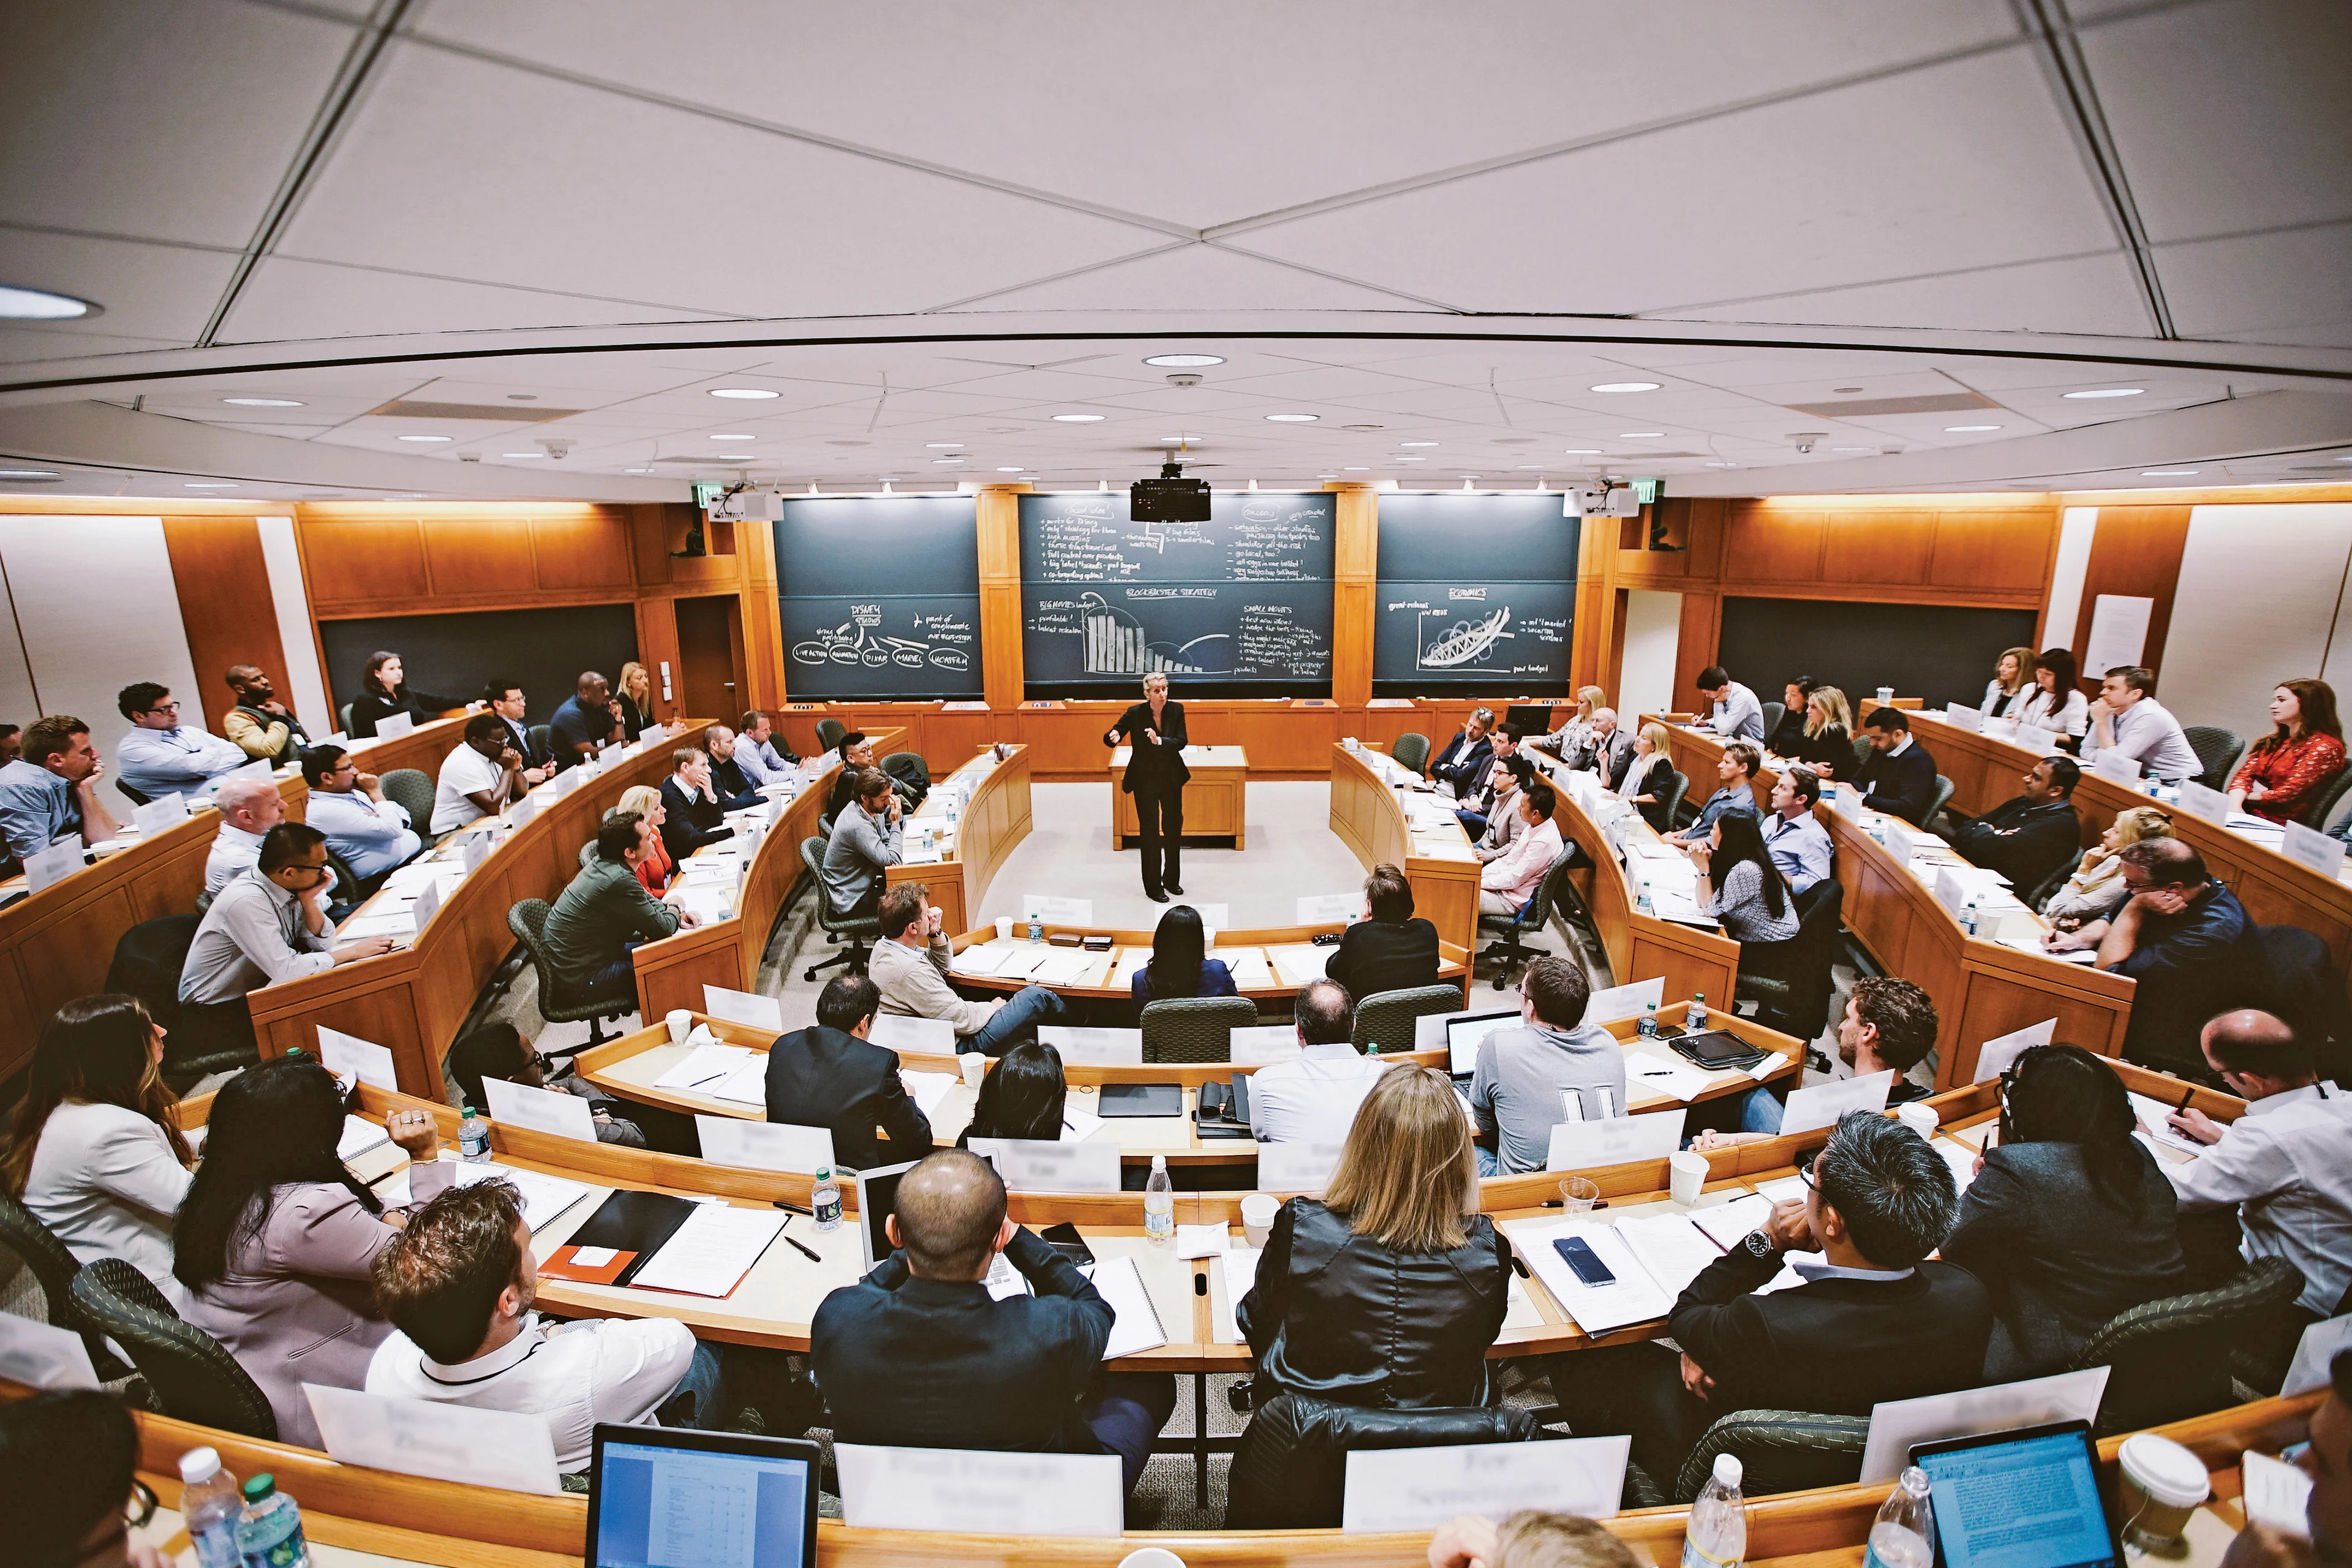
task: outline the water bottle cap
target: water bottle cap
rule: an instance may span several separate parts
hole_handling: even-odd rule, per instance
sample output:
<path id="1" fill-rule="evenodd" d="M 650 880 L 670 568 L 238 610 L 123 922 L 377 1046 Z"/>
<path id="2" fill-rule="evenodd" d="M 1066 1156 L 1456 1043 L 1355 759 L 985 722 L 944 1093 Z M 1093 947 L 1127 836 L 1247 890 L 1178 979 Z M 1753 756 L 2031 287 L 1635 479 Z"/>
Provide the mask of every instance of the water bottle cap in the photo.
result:
<path id="1" fill-rule="evenodd" d="M 1724 1487 L 1736 1489 L 1740 1486 L 1744 1474 L 1743 1463 L 1736 1455 L 1725 1453 L 1717 1455 L 1713 1467 L 1713 1479 Z"/>
<path id="2" fill-rule="evenodd" d="M 1152 1170 L 1156 1172 L 1164 1172 L 1167 1167 L 1165 1154 L 1154 1154 L 1152 1158 Z"/>
<path id="3" fill-rule="evenodd" d="M 179 1468 L 184 1483 L 195 1484 L 209 1479 L 219 1473 L 222 1468 L 217 1450 L 209 1447 L 200 1447 L 187 1451 L 179 1459 Z"/>
<path id="4" fill-rule="evenodd" d="M 251 1476 L 244 1484 L 241 1490 L 247 1504 L 257 1504 L 276 1493 L 274 1476 L 267 1471 Z"/>

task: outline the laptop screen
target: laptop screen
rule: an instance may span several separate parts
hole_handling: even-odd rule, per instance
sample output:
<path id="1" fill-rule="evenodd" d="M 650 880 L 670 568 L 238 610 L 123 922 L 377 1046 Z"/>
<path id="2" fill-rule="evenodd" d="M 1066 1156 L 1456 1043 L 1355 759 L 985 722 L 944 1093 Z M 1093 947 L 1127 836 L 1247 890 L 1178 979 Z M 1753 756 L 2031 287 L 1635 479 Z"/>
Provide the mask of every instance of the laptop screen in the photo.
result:
<path id="1" fill-rule="evenodd" d="M 588 1568 L 813 1568 L 817 1492 L 815 1444 L 782 1439 L 604 1425 L 598 1431 Z"/>
<path id="2" fill-rule="evenodd" d="M 1478 1047 L 1487 1034 L 1496 1028 L 1517 1026 L 1521 1020 L 1521 1011 L 1517 1008 L 1448 1019 L 1446 1026 L 1450 1072 L 1456 1076 L 1466 1076 L 1475 1071 Z"/>
<path id="3" fill-rule="evenodd" d="M 1921 1446 L 1913 1458 L 1929 1477 L 1934 1520 L 1946 1568 L 2117 1568 L 2116 1541 L 2103 1510 L 2092 1448 L 2082 1423 Z"/>
<path id="4" fill-rule="evenodd" d="M 912 1162 L 861 1171 L 854 1180 L 857 1195 L 863 1270 L 867 1273 L 894 1252 L 885 1226 L 895 1207 L 895 1191 L 900 1178 L 912 1167 Z"/>

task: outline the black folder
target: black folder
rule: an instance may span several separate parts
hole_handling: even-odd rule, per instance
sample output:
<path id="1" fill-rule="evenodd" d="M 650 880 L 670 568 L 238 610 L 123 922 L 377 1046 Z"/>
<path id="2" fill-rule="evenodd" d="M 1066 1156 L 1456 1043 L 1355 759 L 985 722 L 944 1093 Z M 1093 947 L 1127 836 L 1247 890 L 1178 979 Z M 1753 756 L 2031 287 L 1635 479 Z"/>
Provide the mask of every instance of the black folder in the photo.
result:
<path id="1" fill-rule="evenodd" d="M 549 1271 L 580 1247 L 603 1248 L 634 1256 L 609 1283 L 625 1287 L 692 1213 L 696 1206 L 691 1201 L 667 1194 L 624 1189 L 614 1190 L 567 1241 L 556 1258 L 551 1258 Z"/>
<path id="2" fill-rule="evenodd" d="M 1182 1115 L 1182 1091 L 1181 1084 L 1102 1084 L 1097 1096 L 1097 1113 L 1104 1118 L 1175 1117 Z"/>

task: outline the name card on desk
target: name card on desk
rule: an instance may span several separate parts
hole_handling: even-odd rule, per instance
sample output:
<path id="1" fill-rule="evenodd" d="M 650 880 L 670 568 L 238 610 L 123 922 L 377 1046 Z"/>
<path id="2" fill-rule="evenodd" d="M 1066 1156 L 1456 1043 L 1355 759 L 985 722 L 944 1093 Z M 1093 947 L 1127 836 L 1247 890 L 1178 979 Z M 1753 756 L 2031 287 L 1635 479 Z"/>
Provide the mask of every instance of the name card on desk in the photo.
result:
<path id="1" fill-rule="evenodd" d="M 437 876 L 422 885 L 413 903 L 411 912 L 415 930 L 421 934 L 425 927 L 442 902 L 441 885 Z"/>
<path id="2" fill-rule="evenodd" d="M 2075 1420 L 2095 1422 L 2111 1368 L 2100 1366 L 2081 1371 L 1945 1394 L 1877 1404 L 1873 1408 L 1860 1477 L 1863 1485 L 1892 1483 L 1906 1463 L 1909 1448 L 1920 1443 Z"/>
<path id="3" fill-rule="evenodd" d="M 394 1055 L 387 1047 L 320 1026 L 317 1030 L 320 1060 L 331 1070 L 339 1075 L 355 1076 L 359 1080 L 391 1093 L 399 1091 Z"/>
<path id="4" fill-rule="evenodd" d="M 492 837 L 486 833 L 477 833 L 468 837 L 461 846 L 462 864 L 468 872 L 478 869 L 488 856 L 494 844 Z"/>
<path id="5" fill-rule="evenodd" d="M 132 823 L 143 837 L 151 837 L 184 821 L 190 812 L 185 798 L 178 794 L 167 794 L 135 807 L 132 813 Z"/>
<path id="6" fill-rule="evenodd" d="M 2111 748 L 2098 752 L 2093 761 L 2092 770 L 2099 777 L 2121 784 L 2137 784 L 2142 775 L 2139 763 L 2116 750 Z"/>
<path id="7" fill-rule="evenodd" d="M 1139 1066 L 1142 1062 L 1141 1030 L 1136 1027 L 1083 1026 L 1047 1025 L 1037 1027 L 1039 1043 L 1052 1046 L 1061 1056 L 1066 1065 L 1110 1066 Z"/>
<path id="8" fill-rule="evenodd" d="M 1980 732 L 1983 728 L 1985 717 L 1980 709 L 1956 702 L 1947 704 L 1947 721 L 1957 727 Z"/>
<path id="9" fill-rule="evenodd" d="M 2003 1036 L 1986 1040 L 1979 1046 L 1972 1082 L 1983 1082 L 1997 1078 L 2010 1067 L 2026 1048 L 2052 1044 L 2058 1020 L 2052 1018 Z"/>
<path id="10" fill-rule="evenodd" d="M 1547 1171 L 1568 1171 L 1616 1164 L 1639 1160 L 1666 1158 L 1679 1148 L 1686 1111 L 1679 1109 L 1669 1111 L 1560 1123 L 1551 1128 Z"/>
<path id="11" fill-rule="evenodd" d="M 956 1055 L 956 1034 L 951 1021 L 884 1013 L 875 1016 L 868 1037 L 869 1043 L 902 1053 L 950 1056 Z"/>
<path id="12" fill-rule="evenodd" d="M 1586 1024 L 1601 1025 L 1640 1017 L 1647 1006 L 1664 1005 L 1664 978 L 1659 977 L 1603 989 L 1591 994 L 1584 1016 Z"/>
<path id="13" fill-rule="evenodd" d="M 400 712 L 383 716 L 377 721 L 376 738 L 380 740 L 398 737 L 411 732 L 415 728 L 415 719 L 412 713 Z"/>
<path id="14" fill-rule="evenodd" d="M 551 1090 L 485 1077 L 482 1087 L 493 1121 L 593 1143 L 598 1140 L 588 1100 L 559 1090 Z"/>
<path id="15" fill-rule="evenodd" d="M 1863 795 L 1858 785 L 1851 782 L 1837 785 L 1825 795 L 1834 812 L 1852 819 L 1858 819 L 1863 809 L 1862 802 Z"/>
<path id="16" fill-rule="evenodd" d="M 841 1484 L 844 1523 L 854 1528 L 982 1533 L 993 1535 L 1118 1537 L 1122 1531 L 1125 1498 L 1121 1462 L 1117 1455 L 1076 1455 L 889 1447 L 836 1443 L 834 1450 Z"/>
<path id="17" fill-rule="evenodd" d="M 2212 789 L 2194 780 L 2184 780 L 2181 784 L 2179 805 L 2184 812 L 2217 826 L 2226 825 L 2230 811 L 2228 797 L 2223 792 Z"/>
<path id="18" fill-rule="evenodd" d="M 75 1332 L 12 1313 L 0 1313 L 0 1376 L 37 1389 L 97 1389 L 100 1386 L 84 1341 Z"/>
<path id="19" fill-rule="evenodd" d="M 2300 823 L 2291 822 L 2286 825 L 2281 851 L 2286 858 L 2323 877 L 2332 880 L 2337 878 L 2344 861 L 2347 847 L 2344 842 Z"/>
<path id="20" fill-rule="evenodd" d="M 1296 900 L 1295 923 L 1304 925 L 1352 922 L 1362 912 L 1362 896 L 1354 892 L 1298 897 Z"/>
<path id="21" fill-rule="evenodd" d="M 1885 1110 L 1895 1074 L 1890 1068 L 1793 1090 L 1785 1103 L 1781 1131 L 1783 1137 L 1832 1127 L 1841 1116 L 1856 1110 L 1877 1113 Z"/>
<path id="22" fill-rule="evenodd" d="M 84 864 L 84 847 L 78 836 L 68 837 L 38 853 L 25 858 L 23 862 L 29 894 L 37 894 L 82 868 Z"/>
<path id="23" fill-rule="evenodd" d="M 1257 1188 L 1264 1192 L 1281 1194 L 1318 1194 L 1326 1189 L 1345 1146 L 1343 1142 L 1279 1142 L 1257 1145 Z"/>
<path id="24" fill-rule="evenodd" d="M 1301 1059 L 1303 1054 L 1295 1026 L 1279 1024 L 1237 1027 L 1230 1032 L 1229 1060 L 1236 1066 L 1265 1066 Z"/>
<path id="25" fill-rule="evenodd" d="M 1022 919 L 1025 921 L 1034 920 L 1049 926 L 1090 928 L 1094 922 L 1092 900 L 1053 897 L 1024 892 L 1022 903 Z"/>
<path id="26" fill-rule="evenodd" d="M 1342 1532 L 1430 1531 L 1462 1513 L 1475 1513 L 1497 1520 L 1521 1509 L 1536 1509 L 1596 1519 L 1612 1518 L 1618 1511 L 1631 1437 L 1620 1436 L 1537 1444 L 1517 1442 L 1353 1451 L 1347 1455 Z"/>
<path id="27" fill-rule="evenodd" d="M 1115 1194 L 1120 1191 L 1119 1145 L 1110 1142 L 1062 1142 L 1025 1140 L 972 1138 L 967 1141 L 971 1152 L 992 1160 L 1008 1190 L 1032 1192 Z"/>
<path id="28" fill-rule="evenodd" d="M 1916 848 L 1912 835 L 1897 824 L 1894 817 L 1883 817 L 1878 831 L 1884 844 L 1889 852 L 1898 862 L 1907 865 L 1916 858 Z"/>
<path id="29" fill-rule="evenodd" d="M 510 827 L 519 828 L 537 815 L 541 804 L 537 794 L 527 792 L 509 805 L 506 813 Z"/>
<path id="30" fill-rule="evenodd" d="M 704 987 L 705 1013 L 710 1016 L 728 1022 L 782 1034 L 784 1028 L 780 1002 L 774 997 L 732 990 L 706 984 Z"/>
<path id="31" fill-rule="evenodd" d="M 543 1415 L 368 1394 L 361 1391 L 307 1384 L 303 1385 L 329 1455 L 340 1463 L 501 1489 L 553 1496 L 561 1493 L 551 1430 Z"/>
<path id="32" fill-rule="evenodd" d="M 835 1159 L 829 1128 L 752 1121 L 734 1117 L 697 1113 L 695 1119 L 703 1159 L 715 1164 L 813 1176 L 820 1166 L 831 1166 Z"/>

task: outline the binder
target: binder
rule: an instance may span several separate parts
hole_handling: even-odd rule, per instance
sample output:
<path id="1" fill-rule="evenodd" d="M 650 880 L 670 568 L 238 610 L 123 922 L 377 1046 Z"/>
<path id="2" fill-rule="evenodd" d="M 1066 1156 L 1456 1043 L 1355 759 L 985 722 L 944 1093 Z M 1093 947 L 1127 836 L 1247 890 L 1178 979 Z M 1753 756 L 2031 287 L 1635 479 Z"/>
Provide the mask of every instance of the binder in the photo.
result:
<path id="1" fill-rule="evenodd" d="M 652 1255 L 682 1226 L 697 1205 L 688 1200 L 668 1194 L 632 1190 L 616 1190 L 539 1269 L 541 1274 L 582 1283 L 627 1287 Z"/>

